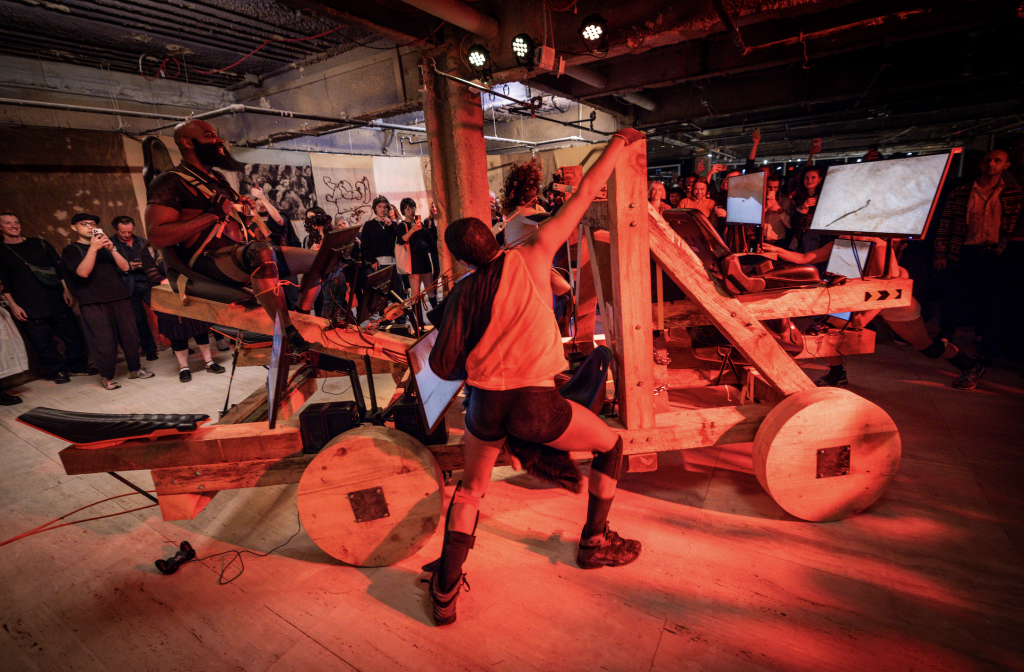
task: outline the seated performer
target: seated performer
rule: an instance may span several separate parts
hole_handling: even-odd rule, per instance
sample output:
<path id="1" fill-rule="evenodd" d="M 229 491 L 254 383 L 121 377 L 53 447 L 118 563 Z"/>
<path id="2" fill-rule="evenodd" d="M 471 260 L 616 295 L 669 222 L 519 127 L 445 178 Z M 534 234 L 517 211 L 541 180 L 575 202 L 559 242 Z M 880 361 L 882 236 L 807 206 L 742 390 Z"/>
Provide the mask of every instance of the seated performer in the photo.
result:
<path id="1" fill-rule="evenodd" d="M 432 573 L 430 588 L 435 624 L 448 625 L 456 620 L 455 604 L 463 581 L 462 565 L 474 543 L 480 503 L 491 480 L 491 471 L 508 435 L 544 444 L 563 451 L 590 450 L 595 454 L 590 474 L 588 511 L 577 554 L 577 564 L 585 569 L 624 565 L 636 559 L 642 549 L 638 541 L 624 539 L 608 528 L 607 519 L 621 469 L 623 450 L 621 440 L 591 411 L 562 397 L 555 387 L 554 376 L 567 368 L 560 336 L 551 308 L 551 258 L 573 231 L 614 168 L 624 146 L 645 137 L 635 129 L 624 129 L 615 134 L 574 195 L 519 247 L 503 252 L 489 226 L 474 217 L 456 220 L 445 231 L 445 241 L 453 257 L 477 270 L 458 284 L 432 317 L 439 326 L 439 337 L 430 355 L 430 366 L 439 377 L 452 380 L 465 377 L 471 391 L 465 418 L 465 472 L 449 506 L 441 558 L 423 568 Z"/>
<path id="2" fill-rule="evenodd" d="M 917 299 L 912 297 L 911 306 L 867 311 L 851 315 L 851 326 L 859 328 L 865 326 L 879 313 L 894 333 L 905 340 L 927 357 L 933 359 L 943 358 L 959 370 L 961 375 L 951 385 L 957 389 L 974 389 L 985 370 L 976 358 L 966 355 L 952 343 L 940 338 L 933 338 L 928 333 L 921 315 L 921 306 Z M 827 263 L 834 243 L 830 242 L 823 246 L 806 253 L 795 252 L 766 243 L 762 245 L 762 251 L 775 253 L 783 261 L 807 264 L 822 264 Z M 830 356 L 826 358 L 830 370 L 815 382 L 818 387 L 844 387 L 849 384 L 843 356 Z M 881 275 L 884 267 L 884 254 L 872 254 L 865 270 L 866 275 Z M 890 260 L 891 268 L 902 277 L 909 277 L 906 271 L 899 267 L 894 254 Z M 885 240 L 859 237 L 857 239 L 876 243 L 876 250 L 885 250 Z"/>
<path id="3" fill-rule="evenodd" d="M 302 352 L 310 347 L 290 322 L 285 294 L 279 286 L 279 278 L 308 272 L 317 252 L 291 247 L 276 247 L 257 230 L 254 234 L 248 228 L 252 221 L 251 213 L 243 206 L 252 204 L 233 190 L 223 175 L 213 169 L 239 170 L 243 166 L 231 156 L 214 127 L 205 121 L 193 120 L 177 125 L 173 136 L 182 156 L 182 162 L 176 167 L 157 176 L 147 188 L 148 201 L 145 216 L 151 243 L 160 248 L 173 246 L 182 262 L 198 273 L 225 284 L 239 286 L 251 285 L 256 297 L 271 318 L 279 317 L 287 339 L 294 350 Z M 303 297 L 298 309 L 308 312 L 316 296 L 315 290 Z"/>

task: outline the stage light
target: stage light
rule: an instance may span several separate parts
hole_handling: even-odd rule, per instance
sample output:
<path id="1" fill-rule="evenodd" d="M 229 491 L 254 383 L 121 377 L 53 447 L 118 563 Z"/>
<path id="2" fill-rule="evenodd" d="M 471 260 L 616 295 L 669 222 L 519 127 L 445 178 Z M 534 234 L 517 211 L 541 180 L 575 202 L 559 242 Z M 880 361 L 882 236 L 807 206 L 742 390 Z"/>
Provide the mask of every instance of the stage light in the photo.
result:
<path id="1" fill-rule="evenodd" d="M 520 65 L 532 66 L 534 61 L 536 50 L 536 42 L 527 34 L 523 33 L 515 36 L 512 41 L 511 46 L 517 62 Z"/>
<path id="2" fill-rule="evenodd" d="M 591 14 L 582 21 L 579 31 L 585 45 L 592 52 L 607 50 L 608 42 L 607 34 L 608 32 L 607 25 L 603 18 L 597 14 Z"/>
<path id="3" fill-rule="evenodd" d="M 488 50 L 479 44 L 472 45 L 468 52 L 467 58 L 473 69 L 479 72 L 486 71 L 490 58 Z"/>
<path id="4" fill-rule="evenodd" d="M 709 152 L 707 155 L 708 158 L 711 158 L 713 156 L 712 153 Z"/>

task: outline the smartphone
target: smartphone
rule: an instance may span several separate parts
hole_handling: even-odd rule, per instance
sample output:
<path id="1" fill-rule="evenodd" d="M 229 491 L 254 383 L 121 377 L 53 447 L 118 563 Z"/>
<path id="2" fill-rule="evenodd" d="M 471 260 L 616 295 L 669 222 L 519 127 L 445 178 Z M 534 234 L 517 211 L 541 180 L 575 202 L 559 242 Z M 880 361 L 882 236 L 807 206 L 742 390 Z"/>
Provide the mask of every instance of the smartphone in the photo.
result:
<path id="1" fill-rule="evenodd" d="M 93 236 L 98 236 L 103 235 L 103 231 L 102 230 L 98 228 L 94 228 L 92 232 Z"/>

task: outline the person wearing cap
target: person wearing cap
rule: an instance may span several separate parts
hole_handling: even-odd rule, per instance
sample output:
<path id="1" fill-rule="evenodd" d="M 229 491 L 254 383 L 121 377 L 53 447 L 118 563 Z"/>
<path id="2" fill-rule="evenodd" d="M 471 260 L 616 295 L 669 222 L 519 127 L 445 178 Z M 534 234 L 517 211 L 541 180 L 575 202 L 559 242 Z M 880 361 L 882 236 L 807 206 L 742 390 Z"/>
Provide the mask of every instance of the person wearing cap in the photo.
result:
<path id="1" fill-rule="evenodd" d="M 78 240 L 63 249 L 62 258 L 69 271 L 72 290 L 78 300 L 87 342 L 101 377 L 101 385 L 108 390 L 118 389 L 120 385 L 114 377 L 118 343 L 123 350 L 128 368 L 128 377 L 133 379 L 154 377 L 152 373 L 141 367 L 139 337 L 129 293 L 120 276 L 129 270 L 129 262 L 117 251 L 112 242 L 99 228 L 99 216 L 79 212 L 72 219 L 71 228 L 78 236 Z"/>

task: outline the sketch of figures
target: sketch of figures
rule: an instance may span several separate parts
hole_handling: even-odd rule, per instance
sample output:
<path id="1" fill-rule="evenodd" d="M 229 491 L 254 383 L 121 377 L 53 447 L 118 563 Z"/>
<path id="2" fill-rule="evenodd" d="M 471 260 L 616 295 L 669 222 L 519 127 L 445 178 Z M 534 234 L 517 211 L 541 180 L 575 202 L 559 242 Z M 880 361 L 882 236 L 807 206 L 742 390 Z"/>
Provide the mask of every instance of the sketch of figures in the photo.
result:
<path id="1" fill-rule="evenodd" d="M 266 164 L 246 164 L 243 176 L 240 182 L 240 192 L 246 196 L 252 186 L 260 186 L 268 198 L 288 220 L 302 220 L 307 209 L 318 205 L 313 183 L 313 169 L 309 166 L 274 165 Z"/>
<path id="2" fill-rule="evenodd" d="M 334 216 L 341 215 L 347 221 L 354 224 L 360 223 L 369 218 L 371 208 L 372 196 L 369 179 L 365 176 L 353 182 L 343 179 L 334 180 L 331 175 L 324 174 L 322 178 L 325 185 L 329 191 L 324 197 L 325 203 L 325 210 Z M 336 211 L 331 213 L 326 204 L 332 204 Z"/>

